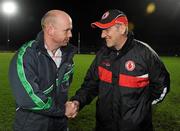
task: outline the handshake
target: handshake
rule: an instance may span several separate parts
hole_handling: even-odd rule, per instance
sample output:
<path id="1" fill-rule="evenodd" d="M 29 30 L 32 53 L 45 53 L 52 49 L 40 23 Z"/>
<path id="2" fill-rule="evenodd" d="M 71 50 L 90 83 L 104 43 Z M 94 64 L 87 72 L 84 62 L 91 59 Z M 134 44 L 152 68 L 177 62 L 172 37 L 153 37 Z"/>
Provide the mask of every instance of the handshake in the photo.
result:
<path id="1" fill-rule="evenodd" d="M 65 115 L 69 118 L 75 118 L 77 116 L 79 108 L 79 102 L 75 100 L 73 101 L 67 101 L 65 104 Z"/>

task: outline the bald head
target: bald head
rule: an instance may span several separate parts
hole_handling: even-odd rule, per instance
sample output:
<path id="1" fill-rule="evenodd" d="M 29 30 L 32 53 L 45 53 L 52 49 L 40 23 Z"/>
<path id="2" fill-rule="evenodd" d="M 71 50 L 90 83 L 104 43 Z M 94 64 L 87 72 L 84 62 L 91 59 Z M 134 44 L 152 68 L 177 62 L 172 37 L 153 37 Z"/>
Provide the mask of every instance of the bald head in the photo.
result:
<path id="1" fill-rule="evenodd" d="M 59 48 L 59 47 L 66 46 L 72 36 L 71 29 L 72 31 L 72 21 L 70 17 L 66 12 L 59 10 L 50 10 L 52 11 L 48 11 L 43 17 L 41 21 L 42 29 L 44 33 L 44 40 L 46 44 L 47 47 L 51 50 L 55 50 Z"/>
<path id="2" fill-rule="evenodd" d="M 70 20 L 71 22 L 71 19 L 69 15 L 65 12 L 60 10 L 51 10 L 49 11 L 42 17 L 41 22 L 42 29 L 44 29 L 47 25 L 51 24 L 52 25 L 56 25 L 57 21 L 60 20 L 63 22 L 69 21 Z"/>

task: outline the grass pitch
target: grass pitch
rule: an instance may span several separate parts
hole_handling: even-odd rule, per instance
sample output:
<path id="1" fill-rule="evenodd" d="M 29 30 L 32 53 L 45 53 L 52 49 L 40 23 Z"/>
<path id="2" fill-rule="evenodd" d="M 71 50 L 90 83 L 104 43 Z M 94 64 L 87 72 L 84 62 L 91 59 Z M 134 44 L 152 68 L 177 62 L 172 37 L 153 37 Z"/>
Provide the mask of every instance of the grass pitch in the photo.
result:
<path id="1" fill-rule="evenodd" d="M 156 130 L 157 131 L 180 131 L 180 58 L 176 57 L 161 57 L 164 62 L 167 68 L 170 73 L 171 79 L 171 87 L 170 92 L 167 96 L 165 100 L 161 103 L 153 107 L 153 123 Z M 0 95 L 0 131 L 12 131 L 12 125 L 14 118 L 15 106 L 14 97 L 12 96 L 12 92 L 9 86 L 8 77 L 8 68 L 11 57 L 12 59 L 13 53 L 0 53 L 0 90 L 1 88 Z M 78 115 L 75 119 L 69 120 L 69 125 L 70 131 L 91 131 L 93 128 L 95 124 L 95 99 L 91 104 L 85 107 Z M 70 98 L 80 86 L 82 83 L 85 75 L 89 66 L 94 58 L 94 55 L 76 55 L 74 59 L 75 63 L 75 69 L 73 82 L 70 89 L 69 94 Z"/>

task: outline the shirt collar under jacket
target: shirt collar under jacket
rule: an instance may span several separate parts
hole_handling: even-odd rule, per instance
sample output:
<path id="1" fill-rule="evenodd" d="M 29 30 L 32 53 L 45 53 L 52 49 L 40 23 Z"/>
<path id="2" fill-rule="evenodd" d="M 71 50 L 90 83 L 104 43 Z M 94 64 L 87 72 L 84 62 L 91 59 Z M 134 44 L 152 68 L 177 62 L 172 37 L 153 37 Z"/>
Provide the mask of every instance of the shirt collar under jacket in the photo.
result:
<path id="1" fill-rule="evenodd" d="M 62 57 L 62 50 L 61 52 L 60 48 L 56 50 L 55 54 L 52 53 L 52 51 L 48 50 L 47 46 L 45 43 L 45 47 L 48 53 L 53 60 L 56 64 L 56 65 L 58 69 L 61 63 Z"/>

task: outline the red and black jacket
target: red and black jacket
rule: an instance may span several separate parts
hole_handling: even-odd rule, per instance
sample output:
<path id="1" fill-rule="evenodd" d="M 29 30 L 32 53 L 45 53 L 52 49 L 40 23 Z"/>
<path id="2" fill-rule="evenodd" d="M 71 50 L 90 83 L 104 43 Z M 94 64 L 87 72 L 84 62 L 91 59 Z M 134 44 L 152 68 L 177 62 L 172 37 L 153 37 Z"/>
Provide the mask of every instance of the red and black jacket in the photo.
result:
<path id="1" fill-rule="evenodd" d="M 163 100 L 169 90 L 170 85 L 170 81 L 169 74 L 166 69 L 164 65 L 157 55 L 148 45 L 144 43 L 134 39 L 132 34 L 128 34 L 128 39 L 122 49 L 118 51 L 111 48 L 104 47 L 97 53 L 96 57 L 90 67 L 85 78 L 81 88 L 78 90 L 72 100 L 78 100 L 80 103 L 80 108 L 88 104 L 97 96 L 98 96 L 96 112 L 96 130 L 101 131 L 101 130 L 106 131 L 152 131 L 152 116 L 151 107 L 152 103 L 157 103 Z"/>

